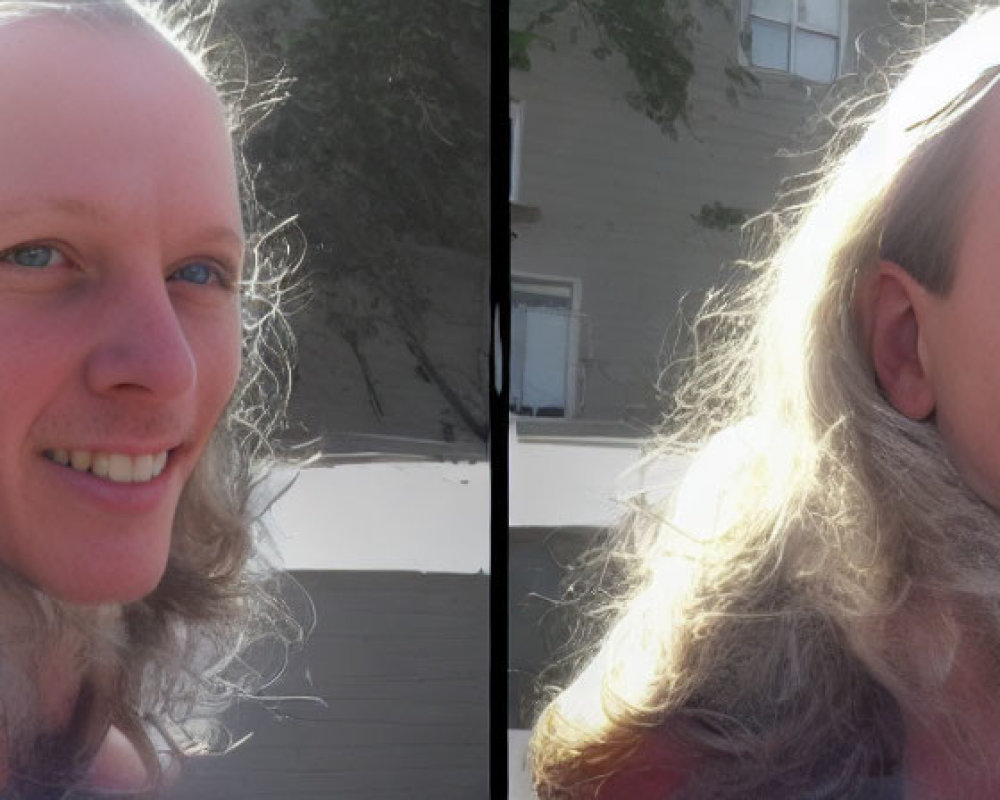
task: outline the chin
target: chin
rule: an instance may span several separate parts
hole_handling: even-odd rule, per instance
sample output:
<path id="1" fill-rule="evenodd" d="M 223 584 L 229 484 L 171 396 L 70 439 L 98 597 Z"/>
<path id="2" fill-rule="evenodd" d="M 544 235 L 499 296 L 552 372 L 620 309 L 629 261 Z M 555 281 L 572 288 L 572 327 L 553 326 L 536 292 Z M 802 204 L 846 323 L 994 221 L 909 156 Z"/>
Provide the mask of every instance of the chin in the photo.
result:
<path id="1" fill-rule="evenodd" d="M 73 604 L 91 606 L 111 604 L 124 604 L 139 601 L 153 592 L 161 581 L 166 568 L 166 551 L 162 554 L 148 551 L 135 558 L 84 558 L 73 570 L 46 570 L 38 574 L 26 573 L 26 577 L 39 588 L 54 599 Z"/>
<path id="2" fill-rule="evenodd" d="M 138 580 L 119 581 L 114 583 L 97 580 L 91 581 L 82 576 L 71 581 L 43 584 L 39 587 L 48 595 L 57 600 L 67 603 L 84 606 L 121 605 L 140 601 L 153 592 L 158 584 L 162 573 L 156 580 Z"/>
<path id="3" fill-rule="evenodd" d="M 131 583 L 114 585 L 94 582 L 76 582 L 72 585 L 64 586 L 43 587 L 44 591 L 55 599 L 67 603 L 84 606 L 123 605 L 140 601 L 152 593 L 158 584 L 158 580 L 154 582 Z"/>

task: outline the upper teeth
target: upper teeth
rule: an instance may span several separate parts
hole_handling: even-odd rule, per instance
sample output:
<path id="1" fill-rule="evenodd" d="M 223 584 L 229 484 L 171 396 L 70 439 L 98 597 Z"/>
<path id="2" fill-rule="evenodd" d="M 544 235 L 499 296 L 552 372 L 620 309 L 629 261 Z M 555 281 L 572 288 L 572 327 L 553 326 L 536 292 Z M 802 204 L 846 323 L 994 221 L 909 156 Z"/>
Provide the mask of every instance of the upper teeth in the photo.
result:
<path id="1" fill-rule="evenodd" d="M 163 470 L 167 460 L 167 451 L 157 453 L 133 456 L 128 454 L 74 450 L 56 449 L 44 452 L 46 456 L 56 462 L 80 471 L 89 472 L 97 476 L 116 482 L 126 483 L 147 481 L 159 475 Z"/>

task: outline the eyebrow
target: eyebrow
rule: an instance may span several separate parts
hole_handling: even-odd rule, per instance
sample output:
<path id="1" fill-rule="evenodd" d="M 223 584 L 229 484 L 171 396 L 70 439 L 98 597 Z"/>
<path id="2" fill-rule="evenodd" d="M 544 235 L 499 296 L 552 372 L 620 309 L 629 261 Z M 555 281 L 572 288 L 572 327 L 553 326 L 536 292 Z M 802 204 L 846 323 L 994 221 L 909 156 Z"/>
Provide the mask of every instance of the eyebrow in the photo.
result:
<path id="1" fill-rule="evenodd" d="M 83 217 L 99 222 L 109 222 L 108 216 L 92 204 L 79 199 L 64 197 L 52 197 L 50 198 L 16 198 L 8 207 L 0 209 L 0 217 L 8 219 L 21 217 L 44 211 L 55 210 L 69 215 Z"/>
<path id="2" fill-rule="evenodd" d="M 70 197 L 53 197 L 13 203 L 9 208 L 0 208 L 0 218 L 14 219 L 36 213 L 41 209 L 58 211 L 71 216 L 81 217 L 99 223 L 106 224 L 111 221 L 109 216 L 98 207 L 84 200 Z M 216 242 L 235 246 L 242 250 L 246 248 L 246 241 L 243 233 L 225 225 L 214 225 L 201 230 L 192 239 L 201 242 Z"/>
<path id="3" fill-rule="evenodd" d="M 201 230 L 192 239 L 199 242 L 209 242 L 235 246 L 242 251 L 246 246 L 246 241 L 244 236 L 228 226 L 221 225 L 209 227 Z"/>

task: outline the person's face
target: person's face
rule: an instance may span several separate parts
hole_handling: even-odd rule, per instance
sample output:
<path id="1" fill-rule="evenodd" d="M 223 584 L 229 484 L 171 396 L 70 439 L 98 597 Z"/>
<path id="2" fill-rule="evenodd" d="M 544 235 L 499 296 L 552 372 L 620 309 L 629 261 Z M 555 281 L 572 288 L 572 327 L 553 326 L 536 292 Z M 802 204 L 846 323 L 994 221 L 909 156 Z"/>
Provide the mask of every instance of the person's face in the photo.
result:
<path id="1" fill-rule="evenodd" d="M 920 312 L 920 346 L 933 393 L 935 418 L 950 458 L 970 487 L 985 500 L 1000 509 L 1000 257 L 1000 142 L 994 134 L 1000 118 L 1000 97 L 996 93 L 985 101 L 989 103 L 978 140 L 969 199 L 958 221 L 959 229 L 952 285 L 944 296 L 928 295 Z"/>
<path id="2" fill-rule="evenodd" d="M 146 34 L 119 28 L 42 17 L 0 26 L 0 373 L 0 560 L 58 599 L 88 603 L 136 600 L 154 589 L 165 567 L 178 498 L 231 394 L 239 370 L 240 330 L 237 285 L 243 250 L 242 229 L 231 146 L 220 103 L 209 85 L 169 46 Z"/>

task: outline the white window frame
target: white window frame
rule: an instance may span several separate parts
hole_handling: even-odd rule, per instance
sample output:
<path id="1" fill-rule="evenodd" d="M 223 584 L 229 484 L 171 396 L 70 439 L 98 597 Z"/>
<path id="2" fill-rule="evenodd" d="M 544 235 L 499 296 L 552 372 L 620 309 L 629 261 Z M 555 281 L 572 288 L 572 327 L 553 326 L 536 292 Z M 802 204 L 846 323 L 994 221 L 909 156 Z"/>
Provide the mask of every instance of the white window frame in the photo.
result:
<path id="1" fill-rule="evenodd" d="M 516 273 L 511 276 L 511 293 L 518 291 L 540 294 L 551 294 L 569 297 L 569 319 L 565 370 L 564 377 L 564 412 L 562 417 L 551 417 L 555 419 L 567 419 L 575 417 L 578 412 L 578 389 L 580 378 L 579 348 L 581 327 L 580 322 L 581 317 L 582 283 L 579 278 L 523 273 Z M 513 371 L 515 364 L 512 340 L 511 365 L 511 381 L 513 389 Z M 511 410 L 511 414 L 518 416 L 517 411 Z M 547 419 L 543 416 L 536 418 Z"/>
<path id="2" fill-rule="evenodd" d="M 798 74 L 795 69 L 796 61 L 796 43 L 795 30 L 800 29 L 828 36 L 833 36 L 829 32 L 814 30 L 799 24 L 799 0 L 785 0 L 791 5 L 791 13 L 789 25 L 789 70 L 783 70 L 771 67 L 759 66 L 753 63 L 751 53 L 740 50 L 740 60 L 743 65 L 768 72 L 791 75 L 807 80 L 814 80 Z M 839 31 L 837 35 L 834 81 L 841 76 L 844 56 L 844 45 L 848 32 L 848 10 L 849 0 L 823 0 L 823 2 L 835 2 L 839 4 Z M 751 17 L 751 0 L 741 0 L 742 19 L 745 25 L 749 26 Z"/>
<path id="3" fill-rule="evenodd" d="M 516 203 L 520 201 L 521 167 L 521 155 L 523 135 L 524 113 L 524 104 L 521 100 L 510 99 L 509 112 L 510 126 L 509 203 Z"/>

